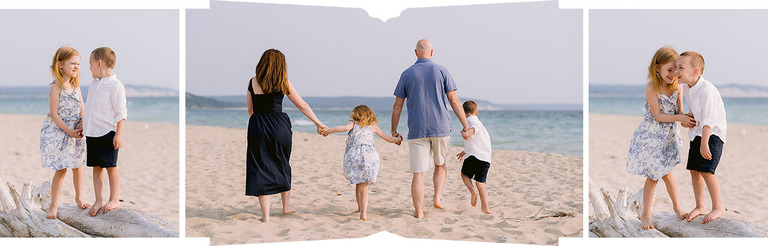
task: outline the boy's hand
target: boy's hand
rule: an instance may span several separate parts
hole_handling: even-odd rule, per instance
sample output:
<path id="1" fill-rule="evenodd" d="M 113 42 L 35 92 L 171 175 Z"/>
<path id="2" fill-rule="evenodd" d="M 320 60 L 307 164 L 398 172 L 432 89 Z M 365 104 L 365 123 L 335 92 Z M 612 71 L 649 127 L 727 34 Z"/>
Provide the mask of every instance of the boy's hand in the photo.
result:
<path id="1" fill-rule="evenodd" d="M 458 154 L 457 155 L 457 159 L 461 160 L 462 157 L 466 154 L 465 151 L 463 151 Z"/>
<path id="2" fill-rule="evenodd" d="M 82 129 L 76 129 L 74 130 L 67 130 L 65 133 L 70 136 L 74 138 L 82 138 Z"/>
<path id="3" fill-rule="evenodd" d="M 122 145 L 122 142 L 121 135 L 118 135 L 116 134 L 113 139 L 113 145 L 115 150 L 119 149 Z"/>
<path id="4" fill-rule="evenodd" d="M 682 126 L 688 128 L 694 127 L 696 124 L 695 120 L 691 114 L 680 114 L 681 117 L 682 115 L 682 120 L 680 120 Z"/>
<path id="5" fill-rule="evenodd" d="M 468 140 L 471 136 L 469 132 L 470 131 L 462 131 L 461 133 L 462 137 L 464 140 Z"/>
<path id="6" fill-rule="evenodd" d="M 707 142 L 703 142 L 703 140 L 700 146 L 700 152 L 702 157 L 707 160 L 711 160 L 712 159 L 712 155 L 709 149 L 708 144 Z"/>

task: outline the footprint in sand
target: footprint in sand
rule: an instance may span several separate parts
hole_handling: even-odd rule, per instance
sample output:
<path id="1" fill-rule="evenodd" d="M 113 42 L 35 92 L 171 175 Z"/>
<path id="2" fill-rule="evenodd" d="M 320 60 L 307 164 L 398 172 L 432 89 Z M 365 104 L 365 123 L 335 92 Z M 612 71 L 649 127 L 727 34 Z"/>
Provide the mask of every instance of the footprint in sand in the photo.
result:
<path id="1" fill-rule="evenodd" d="M 291 229 L 286 229 L 282 230 L 276 234 L 276 236 L 283 237 L 287 236 L 290 233 Z"/>
<path id="2" fill-rule="evenodd" d="M 408 230 L 407 233 L 413 235 L 420 237 L 430 237 L 434 235 L 434 232 L 424 227 L 418 226 Z"/>

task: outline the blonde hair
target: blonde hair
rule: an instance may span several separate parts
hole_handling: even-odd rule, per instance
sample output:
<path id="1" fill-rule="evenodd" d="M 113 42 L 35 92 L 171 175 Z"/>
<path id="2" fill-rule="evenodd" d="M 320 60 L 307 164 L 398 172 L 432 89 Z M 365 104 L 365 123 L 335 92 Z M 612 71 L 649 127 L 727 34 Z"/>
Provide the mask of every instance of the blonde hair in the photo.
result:
<path id="1" fill-rule="evenodd" d="M 468 100 L 464 102 L 462 106 L 465 113 L 465 114 L 469 114 L 473 113 L 477 111 L 477 105 L 474 101 L 470 100 Z"/>
<path id="2" fill-rule="evenodd" d="M 700 70 L 700 75 L 703 74 L 705 63 L 703 56 L 699 53 L 694 51 L 687 51 L 680 54 L 681 58 L 682 56 L 691 57 L 691 65 L 695 68 L 699 68 Z"/>
<path id="3" fill-rule="evenodd" d="M 91 55 L 93 56 L 94 60 L 99 61 L 99 60 L 103 61 L 108 68 L 114 68 L 116 61 L 116 57 L 115 52 L 111 49 L 107 47 L 100 47 L 92 51 Z"/>
<path id="4" fill-rule="evenodd" d="M 52 60 L 52 65 L 50 66 L 50 70 L 54 78 L 55 82 L 60 88 L 64 88 L 63 86 L 65 82 L 64 79 L 63 70 L 58 65 L 63 65 L 62 63 L 68 60 L 74 56 L 80 56 L 79 52 L 73 48 L 67 46 L 63 46 L 58 48 Z M 79 87 L 79 73 L 66 82 L 71 83 L 75 87 Z"/>
<path id="5" fill-rule="evenodd" d="M 289 95 L 289 90 L 287 74 L 287 66 L 285 57 L 283 53 L 276 49 L 267 49 L 262 55 L 256 67 L 255 71 L 257 83 L 265 94 L 276 92 L 280 92 L 286 95 Z"/>
<path id="6" fill-rule="evenodd" d="M 359 105 L 354 108 L 350 114 L 350 117 L 354 120 L 358 122 L 359 122 L 360 126 L 367 126 L 377 122 L 377 119 L 375 114 L 368 106 L 364 105 Z"/>
<path id="7" fill-rule="evenodd" d="M 661 92 L 662 88 L 666 88 L 670 92 L 675 92 L 678 87 L 678 83 L 677 79 L 673 79 L 673 83 L 669 84 L 664 83 L 659 71 L 662 65 L 672 62 L 675 62 L 678 58 L 678 54 L 676 50 L 670 46 L 665 46 L 658 49 L 654 55 L 652 59 L 648 68 L 648 84 L 657 92 Z"/>

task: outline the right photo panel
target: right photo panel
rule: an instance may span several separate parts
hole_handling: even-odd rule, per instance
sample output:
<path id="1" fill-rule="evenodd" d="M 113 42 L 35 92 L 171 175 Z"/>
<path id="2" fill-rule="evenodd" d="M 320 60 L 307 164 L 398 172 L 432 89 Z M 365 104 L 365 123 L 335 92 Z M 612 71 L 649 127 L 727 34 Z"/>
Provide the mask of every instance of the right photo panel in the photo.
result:
<path id="1" fill-rule="evenodd" d="M 589 75 L 589 237 L 768 237 L 765 191 L 768 186 L 768 170 L 761 168 L 768 158 L 768 88 L 763 71 L 768 64 L 767 55 L 768 32 L 759 27 L 768 22 L 768 10 L 592 10 L 590 14 Z"/>

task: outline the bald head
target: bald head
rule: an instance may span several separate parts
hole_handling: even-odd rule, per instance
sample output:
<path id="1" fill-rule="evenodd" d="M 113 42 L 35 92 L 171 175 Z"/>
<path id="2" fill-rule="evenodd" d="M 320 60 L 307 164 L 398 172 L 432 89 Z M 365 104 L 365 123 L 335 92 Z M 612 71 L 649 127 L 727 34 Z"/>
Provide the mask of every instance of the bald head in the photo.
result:
<path id="1" fill-rule="evenodd" d="M 426 39 L 422 39 L 417 42 L 415 52 L 418 59 L 425 58 L 432 58 L 433 49 L 430 41 Z"/>

